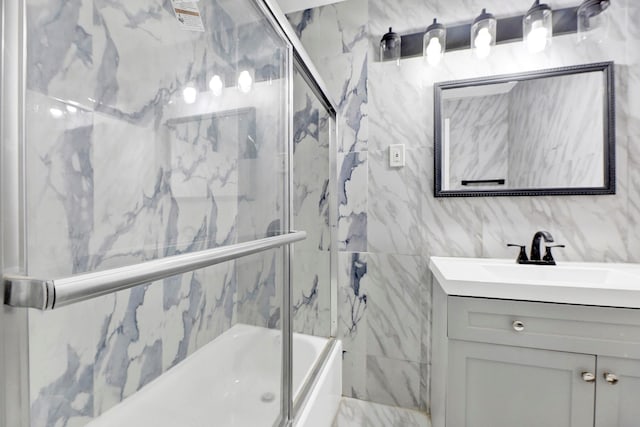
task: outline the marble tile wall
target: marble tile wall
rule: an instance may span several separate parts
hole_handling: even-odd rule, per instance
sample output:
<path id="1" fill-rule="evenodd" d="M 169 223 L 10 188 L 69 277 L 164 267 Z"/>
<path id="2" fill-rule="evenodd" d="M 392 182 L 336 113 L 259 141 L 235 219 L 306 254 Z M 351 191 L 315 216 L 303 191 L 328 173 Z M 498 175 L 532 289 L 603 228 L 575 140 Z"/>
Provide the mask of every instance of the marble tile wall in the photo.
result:
<path id="1" fill-rule="evenodd" d="M 602 136 L 604 134 L 603 79 L 601 71 L 570 76 L 563 76 L 520 82 L 509 93 L 509 149 L 508 156 L 509 172 L 507 186 L 511 188 L 604 187 L 604 154 Z M 528 165 L 540 165 L 540 168 L 532 168 Z M 591 120 L 582 120 L 588 116 Z M 534 115 L 529 113 L 535 111 Z"/>
<path id="2" fill-rule="evenodd" d="M 531 56 L 519 42 L 498 46 L 486 61 L 476 60 L 469 50 L 447 53 L 439 68 L 431 68 L 420 58 L 402 60 L 399 67 L 392 63 L 380 63 L 376 56 L 379 41 L 390 25 L 401 34 L 421 30 L 436 17 L 446 24 L 473 20 L 483 7 L 500 16 L 521 13 L 529 6 L 495 0 L 442 0 L 423 2 L 415 0 L 351 0 L 295 14 L 289 17 L 340 107 L 342 131 L 338 153 L 340 177 L 339 335 L 344 341 L 344 395 L 422 410 L 429 410 L 431 280 L 428 270 L 429 255 L 514 258 L 516 254 L 504 246 L 508 242 L 527 244 L 536 230 L 548 229 L 558 241 L 568 246 L 556 256 L 561 260 L 639 262 L 640 212 L 640 149 L 633 143 L 640 135 L 640 107 L 637 94 L 640 89 L 640 52 L 637 48 L 640 30 L 631 23 L 640 18 L 639 2 L 624 0 L 613 3 L 609 11 L 613 22 L 607 39 L 602 43 L 577 46 L 573 35 L 556 37 L 549 51 Z M 459 198 L 441 199 L 433 197 L 433 83 L 438 82 L 612 60 L 616 62 L 617 154 L 617 194 L 612 196 Z M 387 167 L 387 146 L 391 144 L 405 144 L 408 164 L 399 170 Z M 556 8 L 576 5 L 574 0 L 562 0 L 553 3 Z M 353 227 L 356 215 L 362 227 Z"/>
<path id="3" fill-rule="evenodd" d="M 367 0 L 350 0 L 339 4 L 291 14 L 289 18 L 292 25 L 306 47 L 313 45 L 314 49 L 308 49 L 314 63 L 327 83 L 330 93 L 340 110 L 337 126 L 342 130 L 337 142 L 338 150 L 338 202 L 339 206 L 338 221 L 338 246 L 340 250 L 353 251 L 366 251 L 367 221 L 365 196 L 360 190 L 367 185 L 367 149 L 369 130 L 367 89 L 366 91 L 368 47 L 366 14 L 361 11 L 367 7 Z"/>
<path id="4" fill-rule="evenodd" d="M 277 51 L 277 37 L 265 30 L 263 16 L 248 2 L 198 2 L 207 31 L 197 32 L 181 30 L 168 1 L 94 1 L 52 2 L 44 0 L 27 0 L 28 41 L 26 171 L 28 275 L 52 278 L 98 270 L 254 239 L 279 231 L 283 209 L 282 143 L 286 128 L 286 82 L 277 78 L 285 68 L 284 51 Z M 253 310 L 255 325 L 275 317 L 275 286 L 282 263 L 272 252 L 260 258 L 222 264 L 49 312 L 29 311 L 31 426 L 80 426 L 121 401 L 232 326 L 241 317 L 248 320 L 247 307 Z M 242 94 L 228 81 L 221 97 L 208 92 L 209 77 L 218 72 L 228 79 L 239 66 L 254 67 L 259 78 L 249 95 Z M 182 90 L 189 85 L 197 92 L 193 103 L 187 103 Z M 265 81 L 265 70 L 271 70 L 272 81 Z"/>

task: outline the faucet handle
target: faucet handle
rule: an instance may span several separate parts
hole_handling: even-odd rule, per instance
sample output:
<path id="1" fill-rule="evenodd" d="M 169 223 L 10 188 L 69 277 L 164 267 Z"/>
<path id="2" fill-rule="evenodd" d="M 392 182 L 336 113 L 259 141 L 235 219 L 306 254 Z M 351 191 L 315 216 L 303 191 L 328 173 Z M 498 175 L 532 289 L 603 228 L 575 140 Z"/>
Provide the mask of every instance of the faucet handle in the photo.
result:
<path id="1" fill-rule="evenodd" d="M 516 261 L 518 263 L 523 263 L 528 261 L 528 258 L 526 252 L 526 245 L 510 244 L 511 243 L 507 244 L 507 247 L 519 247 L 520 251 Z"/>
<path id="2" fill-rule="evenodd" d="M 555 265 L 555 261 L 552 255 L 551 250 L 553 248 L 565 248 L 565 245 L 561 244 L 557 244 L 559 245 L 554 245 L 546 246 L 545 254 L 543 258 L 543 261 L 545 261 L 551 264 Z"/>

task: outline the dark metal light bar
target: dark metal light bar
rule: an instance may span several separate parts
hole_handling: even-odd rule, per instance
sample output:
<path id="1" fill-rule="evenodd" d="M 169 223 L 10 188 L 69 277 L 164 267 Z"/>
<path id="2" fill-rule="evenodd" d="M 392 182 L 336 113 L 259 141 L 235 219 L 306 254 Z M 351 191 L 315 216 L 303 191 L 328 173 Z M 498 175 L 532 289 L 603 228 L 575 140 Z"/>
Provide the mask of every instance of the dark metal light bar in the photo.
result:
<path id="1" fill-rule="evenodd" d="M 496 43 L 501 44 L 519 41 L 523 41 L 523 31 L 522 22 L 524 15 L 514 17 L 502 18 L 497 20 L 497 26 Z M 577 33 L 577 11 L 578 7 L 573 7 L 553 10 L 553 36 Z M 469 49 L 471 45 L 470 35 L 471 23 L 452 26 L 447 26 L 446 52 L 465 49 Z M 401 36 L 402 41 L 401 48 L 401 58 L 407 58 L 411 57 L 422 56 L 423 52 L 423 39 L 425 32 L 421 32 Z"/>

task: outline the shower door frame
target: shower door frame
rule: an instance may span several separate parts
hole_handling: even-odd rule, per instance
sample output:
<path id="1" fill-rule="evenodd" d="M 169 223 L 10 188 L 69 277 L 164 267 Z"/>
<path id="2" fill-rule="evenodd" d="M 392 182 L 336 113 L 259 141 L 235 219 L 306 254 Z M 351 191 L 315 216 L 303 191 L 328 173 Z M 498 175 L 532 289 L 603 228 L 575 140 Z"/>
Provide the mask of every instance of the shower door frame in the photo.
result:
<path id="1" fill-rule="evenodd" d="M 276 426 L 291 426 L 296 416 L 303 406 L 313 385 L 316 381 L 321 367 L 326 361 L 330 348 L 334 347 L 337 334 L 337 296 L 338 286 L 337 273 L 338 261 L 336 244 L 338 235 L 337 224 L 337 175 L 336 146 L 338 134 L 337 105 L 330 97 L 326 84 L 315 67 L 308 54 L 283 13 L 274 0 L 254 0 L 261 8 L 276 31 L 284 35 L 284 40 L 288 42 L 290 54 L 288 66 L 289 70 L 288 99 L 289 109 L 293 109 L 293 70 L 295 66 L 329 113 L 335 125 L 331 132 L 329 151 L 329 183 L 330 193 L 329 202 L 330 250 L 330 340 L 321 355 L 317 366 L 313 367 L 311 377 L 303 386 L 301 393 L 294 401 L 292 381 L 293 356 L 291 311 L 293 250 L 288 246 L 284 248 L 284 283 L 281 318 L 283 339 L 282 350 L 282 386 L 280 419 L 276 421 Z M 287 203 L 284 229 L 288 231 L 293 219 L 293 113 L 289 111 L 288 123 L 287 152 L 286 168 L 287 172 L 287 181 L 285 185 L 285 199 Z"/>
<path id="2" fill-rule="evenodd" d="M 6 350 L 5 338 L 5 316 L 4 307 L 0 310 L 0 427 L 4 427 L 7 423 L 6 414 L 7 386 L 5 354 Z M 5 53 L 4 42 L 5 14 L 4 0 L 0 4 L 0 39 L 1 37 L 0 47 L 0 105 L 4 98 L 4 68 L 5 64 L 4 57 Z M 1 145 L 4 140 L 3 125 L 3 119 L 0 113 L 0 171 L 2 170 L 3 151 Z M 2 229 L 4 224 L 2 220 L 3 217 L 2 212 L 3 205 L 2 200 L 2 195 L 0 191 L 0 242 L 4 242 Z M 3 262 L 3 251 L 2 244 L 0 244 L 0 271 L 4 271 Z M 3 185 L 2 173 L 0 172 L 0 189 L 3 189 Z M 4 105 L 1 104 L 0 109 L 4 110 Z"/>
<path id="3" fill-rule="evenodd" d="M 0 58 L 0 236 L 0 273 L 25 272 L 24 224 L 24 201 L 21 197 L 22 192 L 20 187 L 24 184 L 24 168 L 20 166 L 24 158 L 21 150 L 24 146 L 25 80 L 26 49 L 26 5 L 24 0 L 0 0 L 0 22 L 2 58 Z M 28 427 L 30 424 L 28 328 L 28 310 L 12 308 L 0 303 L 0 427 Z M 11 182 L 18 182 L 18 185 L 5 185 Z"/>
<path id="4" fill-rule="evenodd" d="M 0 225 L 0 266 L 3 275 L 27 271 L 25 252 L 26 230 L 24 223 L 26 216 L 24 190 L 26 170 L 22 151 L 25 146 L 26 44 L 26 0 L 0 0 L 0 30 L 2 34 L 2 56 L 0 60 Z M 338 132 L 335 103 L 329 98 L 326 86 L 281 10 L 272 0 L 253 0 L 260 8 L 269 22 L 286 44 L 289 54 L 287 66 L 289 77 L 287 114 L 288 112 L 286 166 L 288 174 L 284 190 L 287 203 L 283 224 L 285 231 L 291 225 L 293 216 L 292 190 L 293 186 L 293 123 L 291 111 L 293 107 L 293 69 L 295 60 L 301 63 L 305 78 L 334 120 L 335 126 L 331 130 L 330 149 L 330 170 L 329 185 L 334 191 L 330 193 L 330 230 L 331 240 L 330 257 L 331 337 L 335 337 L 337 332 L 337 231 L 337 195 L 335 191 L 337 178 L 336 147 Z M 30 423 L 30 400 L 28 310 L 13 308 L 0 304 L 0 427 L 28 427 Z M 283 346 L 282 369 L 282 400 L 281 425 L 290 425 L 295 417 L 291 376 L 292 371 L 291 274 L 294 250 L 284 247 L 284 279 L 282 320 Z M 1 185 L 16 181 L 18 185 Z M 309 384 L 315 381 L 312 374 Z M 301 400 L 307 396 L 297 396 Z"/>

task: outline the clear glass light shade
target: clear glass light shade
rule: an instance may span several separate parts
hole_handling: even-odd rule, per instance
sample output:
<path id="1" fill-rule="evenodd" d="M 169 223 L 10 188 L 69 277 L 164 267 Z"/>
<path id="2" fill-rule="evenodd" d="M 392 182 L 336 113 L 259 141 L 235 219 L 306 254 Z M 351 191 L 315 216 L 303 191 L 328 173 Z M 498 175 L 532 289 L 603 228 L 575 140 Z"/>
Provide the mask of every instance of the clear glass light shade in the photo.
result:
<path id="1" fill-rule="evenodd" d="M 608 0 L 585 0 L 578 9 L 577 13 L 578 27 L 578 42 L 589 41 L 601 42 L 607 37 L 610 24 L 610 14 L 605 12 L 610 3 Z"/>
<path id="2" fill-rule="evenodd" d="M 380 45 L 380 57 L 381 61 L 388 61 L 393 60 L 399 62 L 401 55 L 401 39 L 400 35 L 392 31 L 392 29 L 390 26 L 389 32 L 385 34 L 381 40 Z"/>
<path id="3" fill-rule="evenodd" d="M 553 32 L 552 11 L 549 7 L 536 1 L 532 7 L 523 19 L 523 28 L 524 42 L 528 49 L 532 53 L 538 53 L 544 51 L 547 47 L 551 45 Z"/>
<path id="4" fill-rule="evenodd" d="M 442 24 L 438 24 L 435 19 L 434 22 L 430 27 L 428 27 L 423 39 L 423 55 L 426 59 L 428 64 L 432 66 L 438 65 L 441 61 L 444 55 L 446 46 L 446 30 Z"/>
<path id="5" fill-rule="evenodd" d="M 488 14 L 484 8 L 482 13 L 474 22 L 471 28 L 471 47 L 473 52 L 477 58 L 482 59 L 487 58 L 490 54 L 492 48 L 496 43 L 496 34 L 497 22 L 494 16 L 490 14 Z"/>

